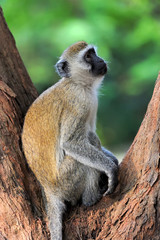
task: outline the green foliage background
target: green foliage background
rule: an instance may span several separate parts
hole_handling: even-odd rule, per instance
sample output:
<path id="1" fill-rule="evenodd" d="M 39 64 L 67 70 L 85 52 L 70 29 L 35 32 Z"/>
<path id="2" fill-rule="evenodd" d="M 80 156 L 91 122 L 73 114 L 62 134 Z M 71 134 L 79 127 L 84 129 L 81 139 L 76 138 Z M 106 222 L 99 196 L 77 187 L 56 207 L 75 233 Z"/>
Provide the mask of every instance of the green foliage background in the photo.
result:
<path id="1" fill-rule="evenodd" d="M 151 97 L 154 85 L 160 66 L 160 0 L 111 0 L 113 1 L 105 0 L 48 0 L 0 0 L 4 13 L 5 17 L 10 29 L 16 40 L 17 45 L 27 69 L 39 93 L 55 83 L 59 78 L 53 67 L 64 49 L 76 41 L 83 40 L 98 46 L 98 54 L 107 60 L 110 68 L 108 74 L 105 79 L 99 97 L 100 104 L 98 114 L 97 131 L 104 145 L 108 146 L 121 145 L 132 141 L 143 118 L 148 103 Z"/>

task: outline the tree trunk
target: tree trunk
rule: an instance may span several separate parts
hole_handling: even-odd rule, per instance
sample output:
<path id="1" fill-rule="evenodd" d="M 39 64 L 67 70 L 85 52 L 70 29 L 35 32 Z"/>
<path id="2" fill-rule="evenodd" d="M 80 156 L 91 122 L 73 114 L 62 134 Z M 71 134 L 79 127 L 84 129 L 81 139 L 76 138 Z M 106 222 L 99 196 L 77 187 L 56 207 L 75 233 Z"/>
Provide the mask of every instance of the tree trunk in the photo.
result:
<path id="1" fill-rule="evenodd" d="M 115 193 L 110 196 L 104 197 L 99 203 L 92 207 L 76 207 L 73 209 L 69 209 L 65 215 L 64 228 L 65 240 L 93 239 L 100 240 L 125 240 L 137 239 L 156 240 L 160 239 L 160 168 L 159 158 L 160 146 L 159 132 L 160 116 L 160 73 L 155 86 L 153 95 L 146 114 L 136 137 L 120 166 L 119 179 L 119 185 Z M 0 240 L 4 239 L 11 240 L 41 240 L 50 239 L 39 185 L 26 163 L 21 146 L 21 133 L 24 115 L 32 102 L 38 95 L 28 75 L 21 59 L 15 45 L 14 39 L 9 31 L 2 14 L 2 10 L 0 8 L 0 161 L 0 185 L 1 189 L 0 196 Z"/>
<path id="2" fill-rule="evenodd" d="M 27 165 L 22 151 L 21 142 L 21 132 L 25 113 L 32 102 L 38 95 L 31 81 L 20 57 L 15 45 L 15 42 L 3 18 L 2 9 L 0 9 L 0 190 L 0 240 L 5 239 L 10 240 L 49 239 L 46 226 L 42 220 L 45 218 L 39 185 Z"/>

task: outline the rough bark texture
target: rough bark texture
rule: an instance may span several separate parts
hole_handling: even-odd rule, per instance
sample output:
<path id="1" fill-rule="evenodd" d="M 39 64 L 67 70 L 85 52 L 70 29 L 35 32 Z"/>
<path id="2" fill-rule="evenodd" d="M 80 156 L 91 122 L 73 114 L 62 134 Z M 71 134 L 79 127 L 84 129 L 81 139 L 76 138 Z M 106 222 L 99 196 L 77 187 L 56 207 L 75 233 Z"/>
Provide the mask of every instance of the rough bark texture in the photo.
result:
<path id="1" fill-rule="evenodd" d="M 160 72 L 157 80 L 153 95 L 148 107 L 146 114 L 139 130 L 130 148 L 120 166 L 119 180 L 120 182 L 116 192 L 110 197 L 104 197 L 99 203 L 92 207 L 88 208 L 83 207 L 77 208 L 70 213 L 69 220 L 65 222 L 65 232 L 67 240 L 76 239 L 117 240 L 130 240 L 134 239 L 139 240 L 143 239 L 150 240 L 160 240 Z"/>
<path id="2" fill-rule="evenodd" d="M 65 240 L 83 240 L 87 239 L 106 240 L 125 240 L 137 239 L 156 240 L 160 239 L 160 166 L 159 160 L 160 146 L 159 132 L 160 116 L 160 74 L 159 74 L 151 101 L 144 119 L 134 141 L 120 166 L 120 170 L 119 179 L 120 183 L 115 193 L 109 197 L 105 197 L 96 205 L 88 208 L 83 206 L 70 209 L 65 216 L 64 226 Z M 46 219 L 42 202 L 40 189 L 36 180 L 27 165 L 22 151 L 20 138 L 23 121 L 24 116 L 29 106 L 37 95 L 37 93 L 28 75 L 16 48 L 14 40 L 4 20 L 1 8 L 0 11 L 0 189 L 0 240 L 6 239 L 9 240 L 49 239 L 49 234 L 47 228 Z"/>
<path id="3" fill-rule="evenodd" d="M 33 85 L 27 73 L 22 61 L 16 48 L 14 39 L 9 31 L 2 14 L 2 9 L 0 9 L 0 240 L 4 239 L 11 240 L 48 239 L 48 235 L 46 229 L 46 225 L 41 221 L 44 219 L 43 210 L 43 205 L 41 201 L 41 192 L 38 184 L 30 170 L 29 170 L 22 152 L 21 143 L 21 133 L 24 116 L 29 106 L 38 94 Z"/>

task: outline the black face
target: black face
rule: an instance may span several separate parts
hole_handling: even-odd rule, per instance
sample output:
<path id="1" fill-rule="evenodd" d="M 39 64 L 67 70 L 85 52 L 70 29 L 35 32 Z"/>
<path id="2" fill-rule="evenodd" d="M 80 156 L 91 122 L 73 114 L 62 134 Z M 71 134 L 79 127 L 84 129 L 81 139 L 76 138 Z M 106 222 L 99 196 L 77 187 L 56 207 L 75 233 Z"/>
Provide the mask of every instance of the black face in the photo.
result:
<path id="1" fill-rule="evenodd" d="M 92 66 L 91 70 L 94 76 L 105 75 L 107 72 L 107 65 L 104 60 L 97 56 L 95 51 L 94 48 L 92 48 L 88 50 L 84 56 L 84 60 Z"/>

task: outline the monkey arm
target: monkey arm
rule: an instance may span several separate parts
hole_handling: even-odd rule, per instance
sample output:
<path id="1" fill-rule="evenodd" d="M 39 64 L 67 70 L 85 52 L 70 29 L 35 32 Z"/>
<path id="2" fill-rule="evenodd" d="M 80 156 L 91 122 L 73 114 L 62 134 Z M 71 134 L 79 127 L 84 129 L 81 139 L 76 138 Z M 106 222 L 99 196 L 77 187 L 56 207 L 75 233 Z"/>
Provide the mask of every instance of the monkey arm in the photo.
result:
<path id="1" fill-rule="evenodd" d="M 98 137 L 94 132 L 90 131 L 89 131 L 88 135 L 88 139 L 91 145 L 95 146 L 97 149 L 101 150 L 101 143 Z"/>
<path id="2" fill-rule="evenodd" d="M 107 157 L 100 151 L 88 142 L 87 142 L 83 140 L 82 141 L 76 142 L 65 142 L 63 145 L 63 149 L 67 155 L 69 155 L 75 159 L 83 164 L 101 171 L 108 171 L 108 169 L 116 169 L 116 167 L 109 157 Z"/>
<path id="3" fill-rule="evenodd" d="M 111 156 L 106 156 L 102 151 L 100 146 L 97 147 L 97 145 L 100 145 L 100 142 L 96 136 L 93 132 L 86 133 L 85 123 L 85 120 L 83 120 L 75 121 L 75 118 L 74 120 L 70 114 L 70 119 L 65 119 L 65 121 L 62 126 L 61 133 L 62 133 L 61 144 L 60 142 L 61 147 L 65 152 L 68 155 L 72 157 L 83 164 L 96 169 L 100 171 L 111 171 L 117 168 L 116 164 L 114 163 L 110 157 Z"/>
<path id="4" fill-rule="evenodd" d="M 102 151 L 106 156 L 106 157 L 110 157 L 118 167 L 118 162 L 117 158 L 113 155 L 113 153 L 106 149 L 102 146 L 101 147 L 101 143 L 97 135 L 96 134 L 96 133 L 90 131 L 88 134 L 88 138 L 90 143 L 98 149 Z"/>
<path id="5" fill-rule="evenodd" d="M 71 156 L 72 157 L 76 160 L 85 165 L 89 167 L 94 168 L 100 171 L 105 172 L 108 177 L 108 189 L 106 193 L 104 194 L 107 194 L 112 193 L 117 185 L 118 181 L 118 166 L 113 162 L 111 157 L 110 156 L 106 156 L 102 151 L 100 151 L 95 147 L 89 143 L 88 139 L 82 139 L 78 141 L 77 142 L 77 138 L 75 142 L 72 138 L 72 141 L 64 142 L 63 144 L 63 148 L 67 155 Z"/>

